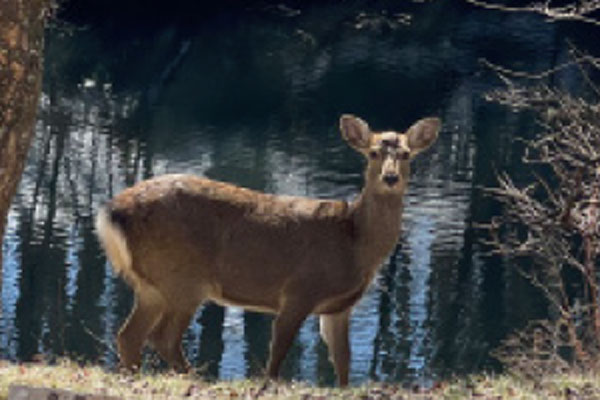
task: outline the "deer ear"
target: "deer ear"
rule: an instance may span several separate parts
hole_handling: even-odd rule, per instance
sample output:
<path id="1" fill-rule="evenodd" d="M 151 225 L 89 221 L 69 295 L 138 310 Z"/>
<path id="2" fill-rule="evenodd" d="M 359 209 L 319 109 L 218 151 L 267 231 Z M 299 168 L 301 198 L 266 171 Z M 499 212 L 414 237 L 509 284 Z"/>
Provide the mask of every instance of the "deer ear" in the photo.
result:
<path id="1" fill-rule="evenodd" d="M 346 142 L 348 142 L 352 147 L 361 152 L 366 150 L 370 145 L 370 141 L 372 134 L 370 129 L 367 123 L 361 119 L 352 115 L 341 115 L 340 122 L 340 128 L 342 136 Z"/>
<path id="2" fill-rule="evenodd" d="M 418 121 L 411 126 L 406 133 L 408 140 L 408 147 L 410 148 L 411 156 L 412 157 L 430 147 L 437 139 L 441 124 L 441 120 L 438 118 L 429 117 L 431 118 L 425 118 Z"/>

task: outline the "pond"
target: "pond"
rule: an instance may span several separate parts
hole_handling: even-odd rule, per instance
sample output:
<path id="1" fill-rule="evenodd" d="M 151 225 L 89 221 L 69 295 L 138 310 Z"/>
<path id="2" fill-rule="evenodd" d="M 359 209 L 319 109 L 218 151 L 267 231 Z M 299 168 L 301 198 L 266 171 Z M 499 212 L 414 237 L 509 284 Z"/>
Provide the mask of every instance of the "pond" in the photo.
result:
<path id="1" fill-rule="evenodd" d="M 65 357 L 115 368 L 114 335 L 132 307 L 132 291 L 113 273 L 93 233 L 93 218 L 100 204 L 136 181 L 169 172 L 193 173 L 271 193 L 351 200 L 361 190 L 363 160 L 344 143 L 337 128 L 340 114 L 353 113 L 367 120 L 374 129 L 405 129 L 418 118 L 433 115 L 443 119 L 443 129 L 436 145 L 415 161 L 405 205 L 402 239 L 354 311 L 351 326 L 351 384 L 370 380 L 427 384 L 442 377 L 500 367 L 489 353 L 507 334 L 548 311 L 541 295 L 497 257 L 490 257 L 476 226 L 501 210 L 481 189 L 495 185 L 497 170 L 522 175 L 520 146 L 515 138 L 532 138 L 538 129 L 531 117 L 485 101 L 483 94 L 503 85 L 498 76 L 480 62 L 482 58 L 509 68 L 540 72 L 569 61 L 569 39 L 577 42 L 586 36 L 569 23 L 553 24 L 536 15 L 482 10 L 454 1 L 377 3 L 361 2 L 309 2 L 299 8 L 283 4 L 214 9 L 179 20 L 170 14 L 166 19 L 104 16 L 84 21 L 75 17 L 56 20 L 48 33 L 43 90 L 35 138 L 20 187 L 11 209 L 2 250 L 4 255 L 0 324 L 0 358 L 24 361 Z M 207 305 L 196 314 L 184 338 L 187 356 L 206 378 L 232 379 L 263 374 L 270 336 L 270 316 Z M 284 365 L 283 377 L 331 385 L 335 376 L 318 333 L 318 320 L 312 316 L 305 322 Z M 545 81 L 576 92 L 583 84 L 577 69 L 567 69 Z M 155 355 L 145 355 L 148 369 L 160 367 Z"/>

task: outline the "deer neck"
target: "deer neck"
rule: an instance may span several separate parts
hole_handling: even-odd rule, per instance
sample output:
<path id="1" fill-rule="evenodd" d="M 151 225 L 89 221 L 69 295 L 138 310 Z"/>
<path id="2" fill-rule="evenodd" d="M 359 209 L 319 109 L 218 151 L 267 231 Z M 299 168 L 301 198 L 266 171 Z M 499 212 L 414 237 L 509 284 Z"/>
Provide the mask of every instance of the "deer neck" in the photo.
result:
<path id="1" fill-rule="evenodd" d="M 366 271 L 371 276 L 395 247 L 399 238 L 401 227 L 401 219 L 403 208 L 402 193 L 390 193 L 384 194 L 378 193 L 367 185 L 353 204 L 353 217 L 356 230 L 356 253 L 355 257 L 358 267 Z"/>

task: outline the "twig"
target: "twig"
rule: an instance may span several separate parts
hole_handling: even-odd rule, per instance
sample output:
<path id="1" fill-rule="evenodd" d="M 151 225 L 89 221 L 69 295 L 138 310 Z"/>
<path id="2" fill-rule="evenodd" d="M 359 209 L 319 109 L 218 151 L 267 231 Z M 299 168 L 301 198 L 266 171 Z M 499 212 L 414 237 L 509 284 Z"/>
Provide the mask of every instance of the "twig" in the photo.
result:
<path id="1" fill-rule="evenodd" d="M 551 7 L 547 4 L 533 3 L 527 6 L 519 7 L 507 6 L 503 4 L 484 2 L 486 1 L 472 0 L 465 0 L 466 2 L 479 7 L 507 12 L 526 12 L 539 14 L 547 17 L 551 20 L 557 21 L 560 20 L 567 20 L 592 24 L 600 27 L 600 21 L 586 16 L 585 15 L 600 9 L 600 4 L 597 2 L 590 2 L 588 8 L 579 9 L 572 7 Z"/>
<path id="2" fill-rule="evenodd" d="M 100 337 L 96 334 L 89 328 L 87 326 L 84 321 L 80 321 L 81 324 L 85 333 L 86 333 L 93 339 L 103 346 L 111 353 L 116 357 L 118 353 L 112 344 L 106 340 Z"/>
<path id="3" fill-rule="evenodd" d="M 600 59 L 587 55 L 582 56 L 576 57 L 572 60 L 561 64 L 553 68 L 537 73 L 531 73 L 509 69 L 493 63 L 484 58 L 479 59 L 480 63 L 500 74 L 505 75 L 500 79 L 506 80 L 505 76 L 510 76 L 518 78 L 524 78 L 534 80 L 540 80 L 548 77 L 560 71 L 577 65 L 580 69 L 583 63 L 589 63 L 596 67 L 599 66 Z"/>

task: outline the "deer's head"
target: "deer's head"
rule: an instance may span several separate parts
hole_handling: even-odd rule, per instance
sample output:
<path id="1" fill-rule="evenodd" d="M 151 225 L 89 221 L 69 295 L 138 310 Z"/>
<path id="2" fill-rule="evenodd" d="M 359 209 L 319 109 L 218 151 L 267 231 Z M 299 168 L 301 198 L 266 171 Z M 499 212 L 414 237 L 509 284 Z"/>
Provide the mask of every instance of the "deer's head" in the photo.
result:
<path id="1" fill-rule="evenodd" d="M 419 153 L 425 150 L 435 142 L 442 122 L 437 118 L 425 118 L 416 122 L 404 133 L 392 131 L 372 132 L 367 123 L 361 119 L 352 115 L 343 115 L 340 119 L 340 127 L 342 135 L 349 145 L 365 156 L 368 162 L 366 170 L 366 183 L 375 193 L 384 194 L 403 194 L 406 187 L 410 171 L 410 161 Z"/>

